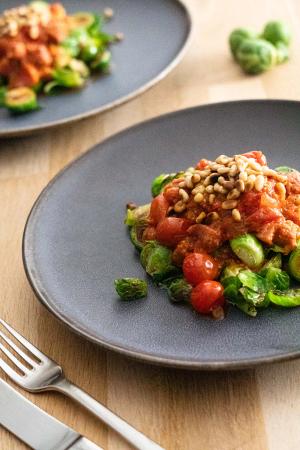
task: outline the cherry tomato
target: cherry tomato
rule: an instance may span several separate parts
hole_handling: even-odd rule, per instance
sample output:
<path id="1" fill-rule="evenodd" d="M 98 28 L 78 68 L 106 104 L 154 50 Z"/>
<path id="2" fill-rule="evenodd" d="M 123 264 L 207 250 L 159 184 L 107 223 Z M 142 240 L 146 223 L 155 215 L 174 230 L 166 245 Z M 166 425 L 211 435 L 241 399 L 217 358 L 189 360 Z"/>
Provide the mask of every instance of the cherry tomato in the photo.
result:
<path id="1" fill-rule="evenodd" d="M 186 279 L 190 284 L 196 285 L 205 280 L 211 280 L 215 279 L 218 275 L 219 271 L 219 265 L 217 261 L 212 257 L 207 254 L 203 253 L 191 253 L 185 257 L 183 264 L 183 272 Z"/>
<path id="2" fill-rule="evenodd" d="M 217 281 L 207 280 L 203 281 L 193 288 L 191 295 L 191 303 L 194 309 L 199 312 L 203 314 L 207 314 L 211 312 L 215 307 L 219 306 L 223 306 L 225 301 L 223 295 L 224 288 L 223 288 L 222 284 Z"/>
<path id="3" fill-rule="evenodd" d="M 196 168 L 196 169 L 201 170 L 202 170 L 206 167 L 209 162 L 207 159 L 202 159 L 197 163 Z"/>
<path id="4" fill-rule="evenodd" d="M 156 229 L 156 238 L 160 243 L 169 247 L 174 247 L 186 236 L 186 232 L 192 223 L 188 220 L 183 218 L 171 217 L 167 217 L 161 221 L 158 225 Z"/>
<path id="5" fill-rule="evenodd" d="M 166 217 L 168 211 L 169 205 L 168 201 L 166 199 L 163 194 L 159 194 L 158 196 L 153 199 L 151 204 L 150 211 L 150 217 L 153 224 L 156 225 L 162 220 Z"/>
<path id="6" fill-rule="evenodd" d="M 262 165 L 266 165 L 266 158 L 264 154 L 260 151 L 253 151 L 245 153 L 242 155 L 249 158 L 251 158 L 255 159 L 258 163 Z"/>

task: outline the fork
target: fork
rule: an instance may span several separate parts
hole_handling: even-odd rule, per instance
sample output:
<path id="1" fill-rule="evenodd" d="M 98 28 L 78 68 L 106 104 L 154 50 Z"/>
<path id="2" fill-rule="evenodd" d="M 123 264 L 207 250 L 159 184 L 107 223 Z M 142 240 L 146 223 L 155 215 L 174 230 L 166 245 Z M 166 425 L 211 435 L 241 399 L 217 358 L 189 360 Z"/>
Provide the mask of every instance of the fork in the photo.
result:
<path id="1" fill-rule="evenodd" d="M 51 390 L 57 391 L 66 395 L 76 401 L 101 420 L 113 429 L 136 448 L 140 450 L 164 450 L 160 446 L 130 425 L 103 405 L 101 404 L 81 389 L 66 379 L 60 366 L 28 341 L 3 320 L 0 317 L 0 322 L 7 331 L 33 355 L 35 359 L 29 356 L 5 334 L 0 329 L 0 336 L 31 368 L 26 367 L 10 350 L 0 342 L 0 349 L 12 363 L 21 371 L 21 375 L 9 365 L 0 357 L 0 368 L 19 386 L 28 391 L 33 393 Z"/>

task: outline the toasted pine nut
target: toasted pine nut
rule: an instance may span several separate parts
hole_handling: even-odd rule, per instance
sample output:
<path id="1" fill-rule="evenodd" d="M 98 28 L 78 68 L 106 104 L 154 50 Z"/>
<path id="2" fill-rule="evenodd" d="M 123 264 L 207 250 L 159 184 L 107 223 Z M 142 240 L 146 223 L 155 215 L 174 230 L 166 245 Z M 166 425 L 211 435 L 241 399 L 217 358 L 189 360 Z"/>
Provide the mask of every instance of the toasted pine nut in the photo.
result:
<path id="1" fill-rule="evenodd" d="M 244 181 L 243 181 L 239 179 L 239 180 L 236 181 L 235 185 L 236 189 L 240 192 L 244 192 L 245 188 L 245 184 Z"/>
<path id="2" fill-rule="evenodd" d="M 213 204 L 215 200 L 215 193 L 214 195 L 213 193 L 209 195 L 209 204 Z"/>
<path id="3" fill-rule="evenodd" d="M 182 201 L 178 201 L 174 206 L 174 211 L 179 213 L 184 211 L 186 208 L 186 204 Z"/>
<path id="4" fill-rule="evenodd" d="M 207 176 L 203 182 L 203 184 L 205 187 L 209 185 L 211 180 L 210 181 L 210 176 L 211 175 Z"/>
<path id="5" fill-rule="evenodd" d="M 187 174 L 185 178 L 185 183 L 188 188 L 193 188 L 192 176 L 191 174 Z"/>
<path id="6" fill-rule="evenodd" d="M 229 172 L 229 176 L 233 176 L 237 175 L 238 169 L 236 164 L 233 164 L 231 167 L 230 171 Z"/>
<path id="7" fill-rule="evenodd" d="M 256 179 L 256 175 L 252 174 L 251 173 L 248 177 L 248 180 L 246 181 L 253 182 L 254 183 Z"/>
<path id="8" fill-rule="evenodd" d="M 204 197 L 202 193 L 197 193 L 194 197 L 194 201 L 197 203 L 201 203 L 202 202 Z"/>
<path id="9" fill-rule="evenodd" d="M 238 202 L 235 200 L 225 200 L 222 204 L 222 208 L 226 210 L 233 209 L 236 207 Z"/>
<path id="10" fill-rule="evenodd" d="M 224 188 L 230 191 L 234 188 L 234 182 L 232 181 L 225 181 L 223 184 Z"/>
<path id="11" fill-rule="evenodd" d="M 228 193 L 227 198 L 229 200 L 234 200 L 238 198 L 239 198 L 240 194 L 240 190 L 239 192 L 235 187 L 231 192 Z"/>
<path id="12" fill-rule="evenodd" d="M 253 189 L 254 185 L 254 181 L 248 179 L 248 180 L 245 184 L 245 192 L 248 192 Z"/>
<path id="13" fill-rule="evenodd" d="M 219 167 L 217 170 L 218 173 L 221 174 L 225 174 L 229 172 L 230 170 L 230 168 L 228 167 L 223 166 L 225 167 Z"/>
<path id="14" fill-rule="evenodd" d="M 207 193 L 211 194 L 212 192 L 213 194 L 214 189 L 215 188 L 211 185 L 208 185 L 205 189 Z"/>
<path id="15" fill-rule="evenodd" d="M 202 170 L 198 172 L 201 177 L 201 178 L 205 178 L 211 173 L 210 169 L 208 170 Z"/>
<path id="16" fill-rule="evenodd" d="M 253 159 L 248 159 L 248 166 L 257 171 L 260 172 L 262 171 L 262 166 L 258 163 L 252 160 Z"/>
<path id="17" fill-rule="evenodd" d="M 235 208 L 235 209 L 232 210 L 232 215 L 235 221 L 239 221 L 237 222 L 241 221 L 241 216 L 239 210 Z"/>
<path id="18" fill-rule="evenodd" d="M 178 187 L 181 188 L 187 187 L 186 186 L 186 185 L 185 181 L 181 181 L 183 182 L 178 183 Z"/>
<path id="19" fill-rule="evenodd" d="M 212 212 L 207 215 L 207 220 L 208 218 L 209 222 L 213 222 L 219 219 L 219 214 L 216 212 Z"/>
<path id="20" fill-rule="evenodd" d="M 187 202 L 189 200 L 189 196 L 187 192 L 183 189 L 179 189 L 179 194 L 181 197 L 183 201 L 183 202 Z"/>
<path id="21" fill-rule="evenodd" d="M 246 181 L 247 181 L 248 176 L 246 171 L 242 171 L 244 172 L 240 172 L 239 177 L 239 179 L 245 182 Z"/>
<path id="22" fill-rule="evenodd" d="M 201 223 L 206 216 L 206 214 L 203 210 L 197 217 L 196 219 L 196 223 Z"/>
<path id="23" fill-rule="evenodd" d="M 263 175 L 258 175 L 256 179 L 254 184 L 255 188 L 257 191 L 261 191 L 262 190 L 264 186 L 265 180 Z"/>
<path id="24" fill-rule="evenodd" d="M 195 173 L 194 175 L 193 173 L 192 179 L 193 183 L 198 183 L 200 181 L 201 177 L 199 174 Z"/>
<path id="25" fill-rule="evenodd" d="M 205 187 L 203 185 L 199 184 L 192 190 L 192 194 L 195 195 L 198 193 L 203 193 L 205 191 Z"/>
<path id="26" fill-rule="evenodd" d="M 277 182 L 275 186 L 275 188 L 277 192 L 281 198 L 281 200 L 285 200 L 286 193 L 286 189 L 283 183 L 279 182 Z"/>

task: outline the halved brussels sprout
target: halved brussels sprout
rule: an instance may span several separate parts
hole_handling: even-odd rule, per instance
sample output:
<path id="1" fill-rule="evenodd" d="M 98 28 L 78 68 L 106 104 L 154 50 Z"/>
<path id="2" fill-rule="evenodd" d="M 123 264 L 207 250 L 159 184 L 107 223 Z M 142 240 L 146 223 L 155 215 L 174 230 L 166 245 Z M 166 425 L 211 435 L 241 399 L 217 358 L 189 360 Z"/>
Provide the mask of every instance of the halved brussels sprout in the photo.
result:
<path id="1" fill-rule="evenodd" d="M 300 306 L 300 289 L 291 289 L 283 292 L 279 291 L 272 291 L 268 292 L 267 296 L 271 303 L 275 304 L 276 305 L 288 308 L 297 307 L 295 306 Z"/>
<path id="2" fill-rule="evenodd" d="M 73 88 L 80 87 L 84 84 L 85 80 L 84 79 L 78 71 L 75 71 L 67 68 L 61 69 L 58 68 L 53 71 L 53 80 L 56 81 L 58 86 L 66 87 L 69 88 Z"/>
<path id="3" fill-rule="evenodd" d="M 232 250 L 238 257 L 242 261 L 250 268 L 257 268 L 261 266 L 265 259 L 263 247 L 259 240 L 253 235 L 249 234 L 244 234 L 246 235 L 239 236 L 235 238 L 230 241 L 230 245 Z"/>
<path id="4" fill-rule="evenodd" d="M 289 271 L 292 276 L 298 281 L 300 281 L 300 248 L 298 247 L 292 252 L 289 258 L 288 265 Z"/>
<path id="5" fill-rule="evenodd" d="M 33 90 L 27 87 L 18 87 L 20 88 L 15 88 L 7 91 L 5 95 L 4 103 L 7 108 L 11 111 L 15 113 L 24 113 L 38 109 L 39 107 L 36 94 Z"/>
<path id="6" fill-rule="evenodd" d="M 6 86 L 1 86 L 0 89 L 0 107 L 6 106 L 5 105 L 5 99 L 7 91 L 7 90 Z"/>
<path id="7" fill-rule="evenodd" d="M 105 52 L 100 52 L 91 63 L 90 66 L 93 70 L 97 70 L 102 71 L 104 72 L 108 70 L 110 65 L 111 59 L 111 52 L 107 50 L 103 51 Z"/>
<path id="8" fill-rule="evenodd" d="M 93 25 L 96 19 L 94 14 L 86 12 L 77 12 L 70 17 L 70 24 L 71 28 L 75 29 L 79 28 L 83 28 L 87 29 Z"/>
<path id="9" fill-rule="evenodd" d="M 147 224 L 150 210 L 150 204 L 145 204 L 147 205 L 142 205 L 137 207 L 133 209 L 128 208 L 126 214 L 125 221 L 124 221 L 127 226 L 142 225 L 146 225 Z"/>

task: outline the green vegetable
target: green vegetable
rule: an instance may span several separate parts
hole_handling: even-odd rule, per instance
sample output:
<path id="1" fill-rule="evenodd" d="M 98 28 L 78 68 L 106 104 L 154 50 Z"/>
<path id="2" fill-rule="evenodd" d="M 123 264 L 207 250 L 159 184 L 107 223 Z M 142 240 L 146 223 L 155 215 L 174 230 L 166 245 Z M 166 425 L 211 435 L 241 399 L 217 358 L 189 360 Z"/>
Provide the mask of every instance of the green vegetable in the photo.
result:
<path id="1" fill-rule="evenodd" d="M 72 28 L 83 28 L 87 29 L 91 27 L 95 22 L 96 18 L 94 14 L 86 12 L 78 12 L 74 14 L 73 13 L 71 20 Z"/>
<path id="2" fill-rule="evenodd" d="M 66 38 L 61 44 L 62 47 L 64 47 L 71 57 L 75 58 L 79 55 L 80 51 L 80 43 L 78 38 L 71 34 L 71 35 Z"/>
<path id="3" fill-rule="evenodd" d="M 88 62 L 90 62 L 95 59 L 98 53 L 99 49 L 98 45 L 97 40 L 91 37 L 87 40 L 86 40 L 84 45 L 81 50 L 80 55 L 83 61 Z"/>
<path id="4" fill-rule="evenodd" d="M 172 251 L 164 246 L 160 245 L 153 241 L 149 241 L 143 248 L 140 256 L 142 265 L 148 274 L 152 277 L 154 281 L 158 282 L 163 280 L 178 272 L 178 270 L 172 263 Z"/>
<path id="5" fill-rule="evenodd" d="M 21 87 L 9 90 L 5 94 L 4 102 L 5 106 L 11 111 L 15 113 L 23 113 L 35 110 L 39 108 L 37 100 L 36 93 L 32 89 L 25 87 Z"/>
<path id="6" fill-rule="evenodd" d="M 275 171 L 282 173 L 289 173 L 294 171 L 296 169 L 291 168 L 287 166 L 280 166 L 276 168 Z"/>
<path id="7" fill-rule="evenodd" d="M 145 245 L 142 241 L 141 239 L 143 231 L 144 231 L 144 227 L 140 227 L 136 225 L 135 225 L 130 228 L 130 239 L 132 243 L 138 251 L 141 251 L 144 245 Z"/>
<path id="8" fill-rule="evenodd" d="M 298 281 L 300 281 L 300 248 L 298 247 L 292 252 L 289 258 L 288 265 L 289 271 L 292 276 Z"/>
<path id="9" fill-rule="evenodd" d="M 90 72 L 88 66 L 82 61 L 78 59 L 71 59 L 68 65 L 68 68 L 73 71 L 77 72 L 81 77 L 86 78 L 90 75 Z"/>
<path id="10" fill-rule="evenodd" d="M 282 255 L 279 253 L 277 253 L 277 254 L 273 256 L 264 264 L 260 273 L 261 276 L 264 276 L 263 271 L 270 268 L 279 268 L 279 270 L 282 266 Z"/>
<path id="11" fill-rule="evenodd" d="M 276 305 L 289 308 L 293 307 L 300 306 L 300 289 L 293 289 L 282 292 L 280 291 L 270 291 L 267 295 L 270 302 Z"/>
<path id="12" fill-rule="evenodd" d="M 288 289 L 290 284 L 290 279 L 288 274 L 284 271 L 278 268 L 273 267 L 267 269 L 264 278 L 265 278 L 267 290 L 279 290 L 283 291 Z"/>
<path id="13" fill-rule="evenodd" d="M 81 87 L 84 83 L 84 79 L 80 74 L 79 72 L 66 68 L 61 68 L 59 69 L 55 69 L 53 72 L 53 80 L 56 81 L 57 85 L 58 86 L 70 88 L 74 88 Z"/>
<path id="14" fill-rule="evenodd" d="M 256 307 L 249 303 L 245 301 L 242 300 L 234 304 L 237 308 L 238 308 L 243 312 L 252 317 L 256 317 L 257 315 L 257 311 Z"/>
<path id="15" fill-rule="evenodd" d="M 125 224 L 128 226 L 141 225 L 145 225 L 147 224 L 150 210 L 150 204 L 145 204 L 147 205 L 142 205 L 137 207 L 133 209 L 127 209 L 127 211 L 125 219 Z"/>
<path id="16" fill-rule="evenodd" d="M 153 197 L 155 197 L 161 193 L 165 186 L 173 180 L 177 175 L 176 173 L 171 173 L 173 174 L 162 174 L 158 176 L 152 181 L 151 188 L 151 192 Z"/>
<path id="17" fill-rule="evenodd" d="M 255 34 L 252 30 L 245 28 L 239 28 L 232 31 L 229 37 L 229 43 L 232 55 L 236 60 L 237 51 L 242 42 L 246 39 L 251 39 L 256 38 L 256 32 Z"/>
<path id="18" fill-rule="evenodd" d="M 91 65 L 90 65 L 93 70 L 106 71 L 108 70 L 110 65 L 111 59 L 111 52 L 107 50 L 106 51 L 98 53 L 95 58 L 91 63 Z"/>
<path id="19" fill-rule="evenodd" d="M 269 69 L 275 65 L 277 61 L 277 52 L 275 47 L 269 42 L 262 39 L 246 39 L 242 41 L 237 50 L 236 57 L 237 61 L 245 72 L 251 74 L 258 74 L 263 72 Z"/>
<path id="20" fill-rule="evenodd" d="M 291 32 L 289 28 L 286 23 L 279 21 L 271 21 L 266 24 L 264 29 L 263 32 L 262 37 L 274 45 L 281 43 L 285 44 L 287 47 L 290 43 L 291 39 Z"/>
<path id="21" fill-rule="evenodd" d="M 251 268 L 258 268 L 263 263 L 264 259 L 264 253 L 262 244 L 258 240 L 254 235 L 248 234 L 244 234 L 246 235 L 239 236 L 235 238 L 230 241 L 230 245 L 232 250 L 238 257 L 242 261 Z"/>
<path id="22" fill-rule="evenodd" d="M 192 287 L 185 279 L 181 277 L 176 279 L 171 282 L 168 288 L 168 293 L 169 297 L 172 302 L 190 301 L 190 297 L 192 289 Z"/>
<path id="23" fill-rule="evenodd" d="M 122 300 L 128 301 L 142 298 L 147 296 L 147 283 L 143 280 L 136 278 L 122 278 L 120 279 L 115 279 L 114 283 L 116 291 Z"/>
<path id="24" fill-rule="evenodd" d="M 243 270 L 238 274 L 238 278 L 244 287 L 248 288 L 258 293 L 262 293 L 266 291 L 266 284 L 264 278 L 259 275 L 256 273 L 249 270 Z"/>
<path id="25" fill-rule="evenodd" d="M 5 105 L 5 99 L 7 91 L 7 88 L 5 86 L 1 86 L 0 89 L 0 107 L 6 106 Z"/>
<path id="26" fill-rule="evenodd" d="M 241 270 L 244 270 L 244 267 L 240 265 L 235 263 L 232 263 L 227 266 L 226 265 L 222 273 L 220 281 L 224 286 L 224 284 L 228 278 L 234 277 L 238 277 L 237 276 Z"/>
<path id="27" fill-rule="evenodd" d="M 289 49 L 284 43 L 280 42 L 275 45 L 277 52 L 277 64 L 281 64 L 285 62 L 289 59 Z"/>

